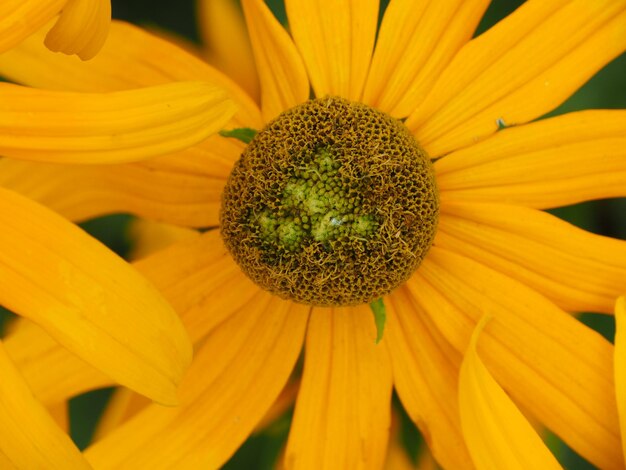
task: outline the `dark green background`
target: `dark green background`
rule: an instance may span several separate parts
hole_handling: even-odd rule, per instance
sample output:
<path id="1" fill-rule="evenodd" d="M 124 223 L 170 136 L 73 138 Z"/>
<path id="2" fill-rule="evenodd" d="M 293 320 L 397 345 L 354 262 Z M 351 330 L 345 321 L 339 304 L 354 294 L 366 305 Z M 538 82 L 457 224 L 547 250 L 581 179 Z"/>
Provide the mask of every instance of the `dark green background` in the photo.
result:
<path id="1" fill-rule="evenodd" d="M 195 21 L 195 4 L 193 0 L 112 0 L 114 17 L 142 25 L 157 26 L 174 31 L 196 42 L 199 37 Z M 589 108 L 626 108 L 626 56 L 623 55 L 599 73 L 567 102 L 554 113 L 560 113 Z M 626 240 L 626 200 L 596 201 L 553 211 L 558 215 L 594 232 Z M 232 469 L 271 468 L 287 434 L 289 419 L 288 415 L 281 419 L 261 435 L 251 438 L 226 467 Z M 110 390 L 100 390 L 74 399 L 70 404 L 72 436 L 82 448 L 88 444 L 95 421 L 110 394 Z M 86 229 L 123 256 L 130 247 L 123 231 L 130 218 L 126 216 L 113 216 L 82 224 Z M 492 4 L 479 27 L 480 33 L 515 9 L 521 2 L 513 0 L 496 0 Z M 548 442 L 566 468 L 575 469 L 593 468 L 568 449 L 555 436 L 549 436 Z M 585 315 L 582 319 L 612 340 L 614 333 L 613 317 L 601 315 Z M 412 454 L 416 453 L 421 441 L 412 423 L 405 416 L 402 422 L 403 440 Z M 267 1 L 281 21 L 285 21 L 284 8 L 281 0 L 271 0 Z M 383 7 L 389 2 L 382 0 Z"/>

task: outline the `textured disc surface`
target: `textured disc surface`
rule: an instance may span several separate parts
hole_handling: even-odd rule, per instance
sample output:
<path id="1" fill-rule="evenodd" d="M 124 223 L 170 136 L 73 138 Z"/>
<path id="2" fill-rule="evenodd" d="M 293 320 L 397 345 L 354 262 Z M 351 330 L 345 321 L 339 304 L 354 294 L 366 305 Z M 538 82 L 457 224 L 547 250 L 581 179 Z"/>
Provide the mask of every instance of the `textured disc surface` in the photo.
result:
<path id="1" fill-rule="evenodd" d="M 227 247 L 244 272 L 261 287 L 284 298 L 319 306 L 353 305 L 370 302 L 388 293 L 406 280 L 421 262 L 432 243 L 438 218 L 438 196 L 430 159 L 401 122 L 365 105 L 334 97 L 327 97 L 310 101 L 286 111 L 256 135 L 234 166 L 223 194 L 221 217 L 221 232 Z"/>

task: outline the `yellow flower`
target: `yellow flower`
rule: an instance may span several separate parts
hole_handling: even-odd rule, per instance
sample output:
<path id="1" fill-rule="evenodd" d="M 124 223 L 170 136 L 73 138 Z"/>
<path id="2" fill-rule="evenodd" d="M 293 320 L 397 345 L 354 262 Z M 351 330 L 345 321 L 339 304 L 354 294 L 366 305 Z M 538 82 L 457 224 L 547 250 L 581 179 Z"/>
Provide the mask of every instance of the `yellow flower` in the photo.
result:
<path id="1" fill-rule="evenodd" d="M 54 165 L 7 159 L 0 162 L 0 183 L 47 205 L 74 221 L 118 211 L 209 231 L 136 262 L 135 267 L 162 292 L 183 320 L 197 351 L 180 389 L 178 408 L 144 405 L 124 415 L 84 455 L 95 468 L 220 467 L 259 423 L 288 381 L 304 345 L 304 366 L 285 458 L 288 468 L 380 468 L 386 455 L 392 388 L 424 435 L 436 460 L 445 468 L 468 468 L 476 451 L 474 440 L 464 438 L 460 412 L 478 403 L 480 396 L 458 396 L 461 364 L 476 326 L 484 312 L 493 317 L 467 354 L 478 354 L 493 377 L 522 409 L 559 435 L 575 450 L 599 468 L 622 468 L 623 460 L 612 367 L 613 346 L 568 313 L 579 311 L 612 312 L 614 298 L 623 291 L 626 274 L 626 243 L 584 232 L 540 210 L 587 200 L 626 195 L 625 111 L 588 111 L 532 122 L 565 100 L 592 75 L 626 48 L 626 2 L 619 0 L 530 1 L 486 33 L 470 39 L 489 2 L 391 0 L 377 33 L 378 0 L 286 1 L 291 35 L 277 22 L 261 0 L 242 1 L 261 84 L 260 108 L 234 81 L 174 46 L 125 23 L 113 22 L 107 44 L 96 58 L 86 63 L 47 53 L 36 35 L 0 58 L 0 73 L 28 86 L 79 91 L 114 91 L 184 80 L 202 80 L 227 89 L 240 107 L 228 128 L 257 128 L 309 99 L 311 86 L 316 97 L 339 96 L 401 119 L 433 161 L 440 206 L 437 233 L 424 261 L 406 283 L 384 297 L 388 318 L 383 341 L 375 345 L 376 333 L 369 306 L 310 307 L 269 294 L 247 278 L 222 243 L 218 228 L 222 191 L 233 166 L 246 147 L 238 141 L 217 136 L 187 150 L 143 162 L 106 166 Z M 23 357 L 36 334 L 18 331 L 7 339 L 7 347 L 36 395 L 50 406 L 82 390 L 108 383 L 83 364 L 66 360 L 38 375 Z M 46 397 L 44 390 L 56 377 L 77 377 Z M 476 419 L 469 426 L 487 425 Z"/>
<path id="2" fill-rule="evenodd" d="M 50 50 L 67 54 L 75 54 L 83 60 L 87 60 L 93 58 L 101 48 L 107 37 L 111 19 L 111 7 L 110 0 L 4 0 L 0 6 L 0 53 L 10 49 L 41 28 L 58 15 L 59 17 L 46 35 L 45 44 Z"/>

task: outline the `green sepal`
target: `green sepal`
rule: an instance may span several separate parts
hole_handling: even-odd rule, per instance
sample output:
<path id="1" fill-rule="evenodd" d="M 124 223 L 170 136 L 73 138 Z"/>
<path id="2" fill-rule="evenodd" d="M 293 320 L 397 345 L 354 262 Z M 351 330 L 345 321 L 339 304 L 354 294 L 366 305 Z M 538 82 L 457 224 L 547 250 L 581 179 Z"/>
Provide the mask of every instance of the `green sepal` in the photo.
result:
<path id="1" fill-rule="evenodd" d="M 248 144 L 253 140 L 257 133 L 257 130 L 250 128 L 238 128 L 234 129 L 226 130 L 221 130 L 218 134 L 224 137 L 237 139 L 247 144 Z"/>
<path id="2" fill-rule="evenodd" d="M 386 311 L 384 303 L 382 297 L 370 303 L 370 307 L 374 315 L 374 318 L 377 331 L 377 336 L 375 342 L 377 344 L 382 340 L 386 319 Z"/>

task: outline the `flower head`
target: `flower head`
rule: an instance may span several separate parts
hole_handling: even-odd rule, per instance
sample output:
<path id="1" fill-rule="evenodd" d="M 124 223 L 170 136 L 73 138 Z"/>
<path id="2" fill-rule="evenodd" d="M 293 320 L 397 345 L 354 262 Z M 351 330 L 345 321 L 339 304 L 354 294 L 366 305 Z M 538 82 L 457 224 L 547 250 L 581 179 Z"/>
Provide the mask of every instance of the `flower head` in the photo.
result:
<path id="1" fill-rule="evenodd" d="M 220 224 L 222 237 L 234 258 L 245 272 L 259 285 L 284 298 L 319 306 L 357 305 L 370 302 L 389 293 L 408 279 L 426 254 L 435 234 L 439 206 L 432 166 L 426 154 L 401 123 L 371 108 L 333 96 L 309 101 L 283 113 L 269 124 L 255 137 L 234 166 L 224 190 Z"/>

